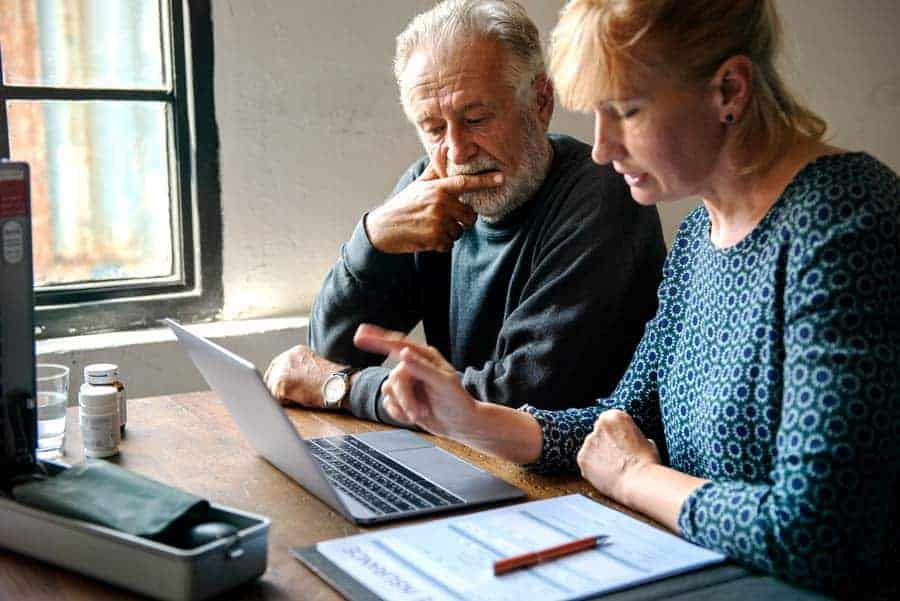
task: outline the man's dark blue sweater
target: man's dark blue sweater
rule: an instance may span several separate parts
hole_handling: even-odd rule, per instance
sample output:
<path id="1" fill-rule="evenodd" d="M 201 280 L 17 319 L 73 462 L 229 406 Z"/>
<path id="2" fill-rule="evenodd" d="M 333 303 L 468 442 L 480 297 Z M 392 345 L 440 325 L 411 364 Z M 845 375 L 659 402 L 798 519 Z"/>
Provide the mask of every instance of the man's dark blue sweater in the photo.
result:
<path id="1" fill-rule="evenodd" d="M 438 349 L 460 371 L 465 388 L 478 399 L 515 407 L 527 403 L 539 408 L 558 409 L 587 405 L 611 392 L 627 366 L 648 319 L 655 313 L 657 288 L 666 251 L 656 208 L 639 206 L 632 199 L 622 177 L 610 168 L 592 163 L 590 147 L 568 136 L 550 135 L 555 157 L 544 181 L 533 197 L 499 223 L 489 223 L 480 218 L 456 243 L 451 253 L 385 254 L 372 247 L 361 220 L 327 277 L 313 307 L 309 331 L 309 345 L 329 360 L 364 367 L 350 393 L 350 409 L 357 417 L 390 422 L 380 405 L 380 387 L 389 370 L 379 366 L 384 358 L 355 349 L 351 338 L 362 321 L 407 332 L 422 320 L 427 342 Z M 411 166 L 395 186 L 394 195 L 418 178 L 429 162 L 425 156 Z"/>

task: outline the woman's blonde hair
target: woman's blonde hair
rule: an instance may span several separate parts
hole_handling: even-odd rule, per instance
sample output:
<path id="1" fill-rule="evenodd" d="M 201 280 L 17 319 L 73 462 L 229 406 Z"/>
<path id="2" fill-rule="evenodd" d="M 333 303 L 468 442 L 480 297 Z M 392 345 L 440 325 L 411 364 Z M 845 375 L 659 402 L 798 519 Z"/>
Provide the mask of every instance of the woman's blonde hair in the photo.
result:
<path id="1" fill-rule="evenodd" d="M 600 99 L 617 94 L 626 94 L 634 82 L 663 72 L 688 84 L 711 78 L 723 62 L 732 56 L 745 55 L 753 64 L 750 101 L 740 120 L 733 125 L 740 148 L 760 148 L 759 153 L 743 168 L 746 174 L 764 169 L 777 159 L 797 133 L 821 140 L 826 130 L 826 122 L 795 99 L 777 71 L 775 63 L 782 41 L 781 25 L 772 0 L 571 0 L 561 11 L 560 20 L 551 36 L 549 56 L 550 73 L 563 105 L 574 110 L 591 111 Z"/>

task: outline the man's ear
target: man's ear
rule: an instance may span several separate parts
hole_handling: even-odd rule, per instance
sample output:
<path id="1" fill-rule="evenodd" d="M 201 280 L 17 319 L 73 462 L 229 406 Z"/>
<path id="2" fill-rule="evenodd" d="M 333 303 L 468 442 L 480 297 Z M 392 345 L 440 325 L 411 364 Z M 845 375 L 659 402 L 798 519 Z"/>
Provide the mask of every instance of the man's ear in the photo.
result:
<path id="1" fill-rule="evenodd" d="M 541 74 L 535 80 L 533 84 L 535 92 L 535 101 L 537 113 L 540 121 L 543 125 L 545 130 L 549 128 L 549 124 L 553 115 L 554 105 L 554 89 L 551 81 L 545 74 Z"/>
<path id="2" fill-rule="evenodd" d="M 739 121 L 743 115 L 749 103 L 752 90 L 753 63 L 746 55 L 735 55 L 724 61 L 717 70 L 712 80 L 715 108 L 719 115 L 719 120 L 726 125 Z"/>

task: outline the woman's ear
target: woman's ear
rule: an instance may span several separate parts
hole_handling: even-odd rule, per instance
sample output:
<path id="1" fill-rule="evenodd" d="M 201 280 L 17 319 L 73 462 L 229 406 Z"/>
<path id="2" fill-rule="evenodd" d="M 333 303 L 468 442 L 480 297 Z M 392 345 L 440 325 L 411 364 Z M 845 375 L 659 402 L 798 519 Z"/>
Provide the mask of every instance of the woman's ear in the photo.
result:
<path id="1" fill-rule="evenodd" d="M 721 123 L 729 125 L 740 120 L 744 113 L 749 102 L 752 86 L 753 71 L 754 67 L 752 62 L 746 55 L 735 55 L 723 62 L 717 70 L 712 81 L 713 88 L 715 92 L 714 99 Z"/>

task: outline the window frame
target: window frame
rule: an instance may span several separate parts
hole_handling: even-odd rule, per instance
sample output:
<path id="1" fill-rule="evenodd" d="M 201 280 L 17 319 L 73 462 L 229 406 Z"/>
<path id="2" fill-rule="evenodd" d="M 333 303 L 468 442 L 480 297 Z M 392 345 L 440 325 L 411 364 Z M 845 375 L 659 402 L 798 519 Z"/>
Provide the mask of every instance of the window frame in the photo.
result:
<path id="1" fill-rule="evenodd" d="M 222 272 L 222 226 L 218 156 L 219 142 L 214 107 L 213 84 L 214 50 L 210 0 L 160 0 L 162 19 L 168 13 L 171 30 L 170 56 L 172 91 L 6 85 L 0 76 L 0 158 L 10 158 L 7 102 L 11 100 L 125 100 L 162 101 L 172 104 L 172 155 L 173 191 L 182 228 L 173 236 L 176 246 L 173 261 L 180 260 L 182 276 L 71 284 L 35 290 L 35 334 L 37 339 L 151 327 L 162 317 L 173 317 L 185 322 L 207 321 L 219 315 L 223 299 Z"/>

